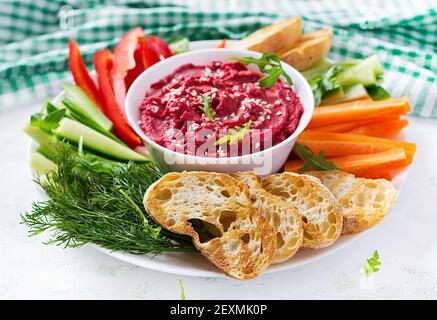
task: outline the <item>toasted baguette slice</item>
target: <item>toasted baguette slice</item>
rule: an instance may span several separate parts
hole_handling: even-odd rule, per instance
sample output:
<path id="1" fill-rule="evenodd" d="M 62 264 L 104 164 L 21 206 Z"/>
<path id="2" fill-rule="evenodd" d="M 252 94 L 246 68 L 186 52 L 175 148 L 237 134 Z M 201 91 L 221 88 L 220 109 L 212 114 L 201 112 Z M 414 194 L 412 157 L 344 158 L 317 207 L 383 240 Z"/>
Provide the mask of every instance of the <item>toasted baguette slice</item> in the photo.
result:
<path id="1" fill-rule="evenodd" d="M 332 192 L 339 202 L 343 210 L 343 234 L 355 233 L 360 232 L 373 226 L 380 222 L 386 215 L 394 203 L 397 196 L 397 191 L 391 183 L 384 179 L 371 179 L 357 178 L 351 174 L 339 171 L 314 172 L 307 173 L 320 179 L 323 184 Z"/>
<path id="2" fill-rule="evenodd" d="M 329 246 L 337 240 L 341 233 L 343 221 L 341 208 L 334 196 L 317 178 L 307 175 L 303 175 L 291 173 L 284 173 L 268 176 L 262 180 L 264 188 L 271 193 L 282 198 L 296 207 L 297 211 L 300 213 L 303 224 L 303 241 L 302 248 L 315 249 Z"/>
<path id="3" fill-rule="evenodd" d="M 333 34 L 331 29 L 322 29 L 310 33 L 304 34 L 298 43 L 293 46 L 287 47 L 276 53 L 280 56 L 281 60 L 289 64 L 298 70 L 303 71 L 308 69 L 315 65 L 320 60 L 326 56 L 331 47 Z"/>
<path id="4" fill-rule="evenodd" d="M 252 50 L 264 53 L 267 52 L 276 52 L 284 48 L 292 47 L 300 38 L 302 34 L 301 23 L 301 17 L 292 17 L 277 23 L 258 30 L 230 47 L 235 49 Z"/>
<path id="5" fill-rule="evenodd" d="M 205 172 L 184 172 L 180 173 L 169 173 L 149 187 L 144 198 L 145 208 L 154 220 L 168 230 L 175 233 L 191 236 L 197 249 L 217 267 L 231 277 L 242 280 L 255 278 L 260 274 L 270 265 L 276 250 L 276 233 L 273 227 L 259 213 L 251 204 L 247 186 L 229 175 Z"/>
<path id="6" fill-rule="evenodd" d="M 265 190 L 262 186 L 260 178 L 253 172 L 239 172 L 231 175 L 249 186 L 250 198 L 253 206 L 259 210 L 259 211 L 276 230 L 277 246 L 275 254 L 272 263 L 279 263 L 289 259 L 295 254 L 301 245 L 303 240 L 303 231 L 300 216 L 295 207 L 281 198 L 273 195 Z"/>

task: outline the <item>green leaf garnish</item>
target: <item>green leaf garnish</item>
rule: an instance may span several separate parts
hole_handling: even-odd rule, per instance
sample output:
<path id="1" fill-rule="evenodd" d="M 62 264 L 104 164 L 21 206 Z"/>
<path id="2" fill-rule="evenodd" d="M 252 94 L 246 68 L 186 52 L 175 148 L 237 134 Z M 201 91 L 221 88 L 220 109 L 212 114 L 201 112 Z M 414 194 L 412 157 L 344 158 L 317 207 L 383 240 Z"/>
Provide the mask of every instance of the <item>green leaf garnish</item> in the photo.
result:
<path id="1" fill-rule="evenodd" d="M 381 262 L 379 260 L 380 257 L 378 252 L 379 251 L 375 250 L 372 257 L 368 259 L 367 258 L 367 263 L 364 268 L 366 277 L 369 277 L 374 273 L 378 272 L 380 269 L 381 268 L 377 267 L 381 265 Z"/>
<path id="2" fill-rule="evenodd" d="M 180 54 L 189 51 L 189 46 L 188 48 L 189 43 L 189 39 L 185 37 L 183 38 L 178 38 L 172 39 L 169 43 L 169 47 L 173 54 Z"/>
<path id="3" fill-rule="evenodd" d="M 179 284 L 181 293 L 181 300 L 186 300 L 185 294 L 184 287 L 182 280 L 179 280 Z"/>
<path id="4" fill-rule="evenodd" d="M 311 170 L 322 171 L 329 171 L 338 169 L 336 165 L 332 162 L 326 161 L 323 150 L 320 151 L 317 155 L 309 148 L 305 145 L 300 144 L 296 142 L 295 147 L 296 154 L 305 162 L 304 166 L 298 169 L 298 171 L 307 171 Z"/>
<path id="5" fill-rule="evenodd" d="M 313 92 L 315 100 L 315 105 L 318 106 L 321 102 L 322 98 L 335 91 L 340 89 L 340 85 L 338 84 L 336 76 L 343 71 L 343 67 L 339 65 L 334 65 L 328 69 L 325 73 L 310 80 L 309 83 Z"/>
<path id="6" fill-rule="evenodd" d="M 30 122 L 32 126 L 38 127 L 45 131 L 50 132 L 52 131 L 50 130 L 56 129 L 59 125 L 60 120 L 64 117 L 66 110 L 64 109 L 58 109 L 60 110 L 56 110 L 49 113 L 44 117 L 41 113 L 37 113 L 31 116 L 31 118 Z"/>
<path id="7" fill-rule="evenodd" d="M 59 109 L 59 108 L 54 105 L 54 104 L 49 101 L 47 101 L 46 104 L 45 108 L 46 108 L 47 113 L 50 113 L 55 111 Z"/>
<path id="8" fill-rule="evenodd" d="M 230 57 L 229 59 L 235 60 L 241 63 L 246 65 L 253 64 L 257 65 L 261 72 L 268 74 L 260 80 L 258 84 L 262 87 L 272 87 L 282 74 L 290 85 L 293 84 L 292 80 L 286 73 L 283 69 L 281 63 L 280 59 L 277 55 L 270 53 L 264 53 L 261 58 L 243 57 Z"/>
<path id="9" fill-rule="evenodd" d="M 201 109 L 207 116 L 208 119 L 212 122 L 214 122 L 216 113 L 211 107 L 210 102 L 211 102 L 211 98 L 205 95 L 202 96 L 203 102 L 203 106 Z"/>
<path id="10" fill-rule="evenodd" d="M 366 90 L 369 95 L 372 99 L 373 100 L 382 100 L 389 99 L 391 96 L 382 86 L 378 85 L 374 85 L 366 87 Z"/>
<path id="11" fill-rule="evenodd" d="M 281 70 L 274 70 L 272 73 L 267 76 L 263 78 L 259 81 L 259 85 L 262 87 L 272 87 L 276 82 L 280 76 L 281 76 L 282 72 Z"/>
<path id="12" fill-rule="evenodd" d="M 234 132 L 232 134 L 228 134 L 223 136 L 219 139 L 215 141 L 215 145 L 218 145 L 223 144 L 229 141 L 231 145 L 232 144 L 236 141 L 242 141 L 244 137 L 250 130 L 251 125 L 253 120 L 249 120 L 244 126 L 243 128 L 237 126 L 236 125 L 234 129 L 230 129 Z"/>
<path id="13" fill-rule="evenodd" d="M 158 239 L 159 236 L 161 232 L 161 228 L 160 226 L 156 226 L 154 227 L 150 225 L 147 226 L 149 227 L 145 229 L 146 232 L 150 232 L 152 236 L 153 239 Z"/>

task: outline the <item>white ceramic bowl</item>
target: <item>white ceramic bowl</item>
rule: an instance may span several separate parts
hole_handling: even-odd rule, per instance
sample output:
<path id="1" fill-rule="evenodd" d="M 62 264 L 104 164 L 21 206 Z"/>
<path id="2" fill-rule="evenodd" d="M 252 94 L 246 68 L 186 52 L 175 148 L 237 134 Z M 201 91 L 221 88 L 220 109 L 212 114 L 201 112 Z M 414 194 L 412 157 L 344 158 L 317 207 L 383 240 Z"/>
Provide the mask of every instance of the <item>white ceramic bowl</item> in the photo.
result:
<path id="1" fill-rule="evenodd" d="M 183 154 L 167 149 L 148 138 L 139 125 L 141 117 L 139 107 L 146 93 L 150 91 L 151 85 L 171 74 L 180 66 L 189 63 L 196 65 L 205 65 L 213 61 L 228 61 L 231 56 L 241 57 L 248 56 L 259 58 L 262 54 L 252 51 L 228 49 L 204 49 L 173 56 L 158 63 L 143 72 L 134 82 L 128 91 L 125 105 L 127 118 L 130 124 L 138 135 L 142 138 L 149 149 L 153 147 L 155 156 L 161 157 L 172 171 L 206 171 L 221 172 L 254 171 L 263 176 L 277 172 L 283 165 L 287 159 L 299 134 L 306 128 L 312 116 L 314 109 L 314 98 L 309 84 L 299 72 L 289 65 L 282 62 L 282 66 L 286 73 L 292 78 L 295 92 L 300 99 L 304 110 L 298 126 L 295 132 L 282 142 L 272 147 L 259 152 L 241 156 L 216 158 L 204 157 Z M 257 67 L 249 64 L 248 68 L 255 71 L 259 71 Z"/>

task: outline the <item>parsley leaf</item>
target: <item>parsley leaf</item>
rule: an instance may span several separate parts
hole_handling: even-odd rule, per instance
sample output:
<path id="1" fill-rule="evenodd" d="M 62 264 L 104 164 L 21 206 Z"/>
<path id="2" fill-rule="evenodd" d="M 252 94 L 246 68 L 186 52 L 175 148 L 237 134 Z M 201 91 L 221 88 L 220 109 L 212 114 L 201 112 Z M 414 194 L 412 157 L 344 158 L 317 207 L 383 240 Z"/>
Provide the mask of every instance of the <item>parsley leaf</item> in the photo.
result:
<path id="1" fill-rule="evenodd" d="M 231 134 L 225 135 L 223 136 L 219 139 L 215 141 L 215 145 L 218 145 L 223 144 L 229 141 L 231 145 L 232 144 L 236 141 L 242 141 L 246 133 L 247 134 L 250 130 L 251 125 L 253 120 L 249 120 L 244 126 L 243 128 L 236 126 L 233 133 Z"/>
<path id="2" fill-rule="evenodd" d="M 391 96 L 382 86 L 378 85 L 374 85 L 366 87 L 367 94 L 368 93 L 372 99 L 373 100 L 380 100 L 389 99 Z"/>
<path id="3" fill-rule="evenodd" d="M 343 67 L 339 65 L 334 65 L 328 69 L 325 73 L 310 80 L 309 83 L 313 92 L 315 100 L 315 105 L 318 106 L 321 102 L 322 98 L 331 93 L 335 91 L 340 89 L 340 85 L 338 84 L 336 76 L 343 71 Z"/>
<path id="4" fill-rule="evenodd" d="M 260 80 L 258 84 L 262 87 L 270 87 L 274 85 L 281 75 L 285 77 L 290 86 L 293 84 L 292 80 L 286 73 L 283 69 L 281 63 L 280 59 L 277 55 L 270 53 L 264 53 L 259 59 L 250 57 L 230 57 L 230 59 L 238 61 L 243 64 L 247 65 L 249 64 L 253 64 L 257 65 L 261 72 L 268 74 Z"/>
<path id="5" fill-rule="evenodd" d="M 60 120 L 64 117 L 66 110 L 64 109 L 58 109 L 60 110 L 53 111 L 48 114 L 44 117 L 41 113 L 37 113 L 31 116 L 31 121 L 30 121 L 32 126 L 38 127 L 45 131 L 49 132 L 54 129 L 56 129 L 59 125 Z"/>
<path id="6" fill-rule="evenodd" d="M 177 38 L 170 40 L 170 41 L 168 45 L 173 54 L 180 54 L 189 51 L 189 39 L 187 38 Z"/>
<path id="7" fill-rule="evenodd" d="M 150 225 L 148 225 L 145 229 L 144 231 L 146 232 L 150 232 L 153 239 L 158 239 L 159 236 L 161 232 L 161 228 L 160 226 L 156 226 L 154 227 Z"/>
<path id="8" fill-rule="evenodd" d="M 364 268 L 366 277 L 369 277 L 374 273 L 378 272 L 380 269 L 381 268 L 377 267 L 381 265 L 381 262 L 379 260 L 380 257 L 378 252 L 379 251 L 375 250 L 372 257 L 369 259 L 367 259 L 367 263 Z"/>
<path id="9" fill-rule="evenodd" d="M 215 122 L 215 118 L 216 112 L 212 109 L 210 104 L 211 100 L 211 98 L 205 95 L 202 96 L 203 102 L 203 107 L 201 107 L 201 110 L 206 114 L 208 119 L 212 122 Z"/>
<path id="10" fill-rule="evenodd" d="M 317 155 L 305 145 L 300 144 L 296 142 L 295 147 L 296 154 L 305 162 L 304 166 L 298 169 L 300 171 L 306 171 L 310 170 L 325 171 L 337 170 L 337 166 L 332 162 L 326 161 L 323 150 L 320 151 Z"/>

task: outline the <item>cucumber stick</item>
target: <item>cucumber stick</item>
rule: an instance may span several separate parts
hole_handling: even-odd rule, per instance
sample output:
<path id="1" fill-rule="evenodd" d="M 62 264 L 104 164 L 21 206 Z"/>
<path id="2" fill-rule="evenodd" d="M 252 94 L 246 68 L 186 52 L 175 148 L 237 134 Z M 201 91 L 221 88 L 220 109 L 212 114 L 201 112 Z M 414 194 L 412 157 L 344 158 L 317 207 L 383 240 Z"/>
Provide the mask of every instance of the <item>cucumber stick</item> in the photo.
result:
<path id="1" fill-rule="evenodd" d="M 103 114 L 86 94 L 82 89 L 77 86 L 68 83 L 64 83 L 63 87 L 66 93 L 67 98 L 74 102 L 81 112 L 82 113 L 90 118 L 99 125 L 106 131 L 111 131 L 113 125 L 111 121 Z"/>
<path id="2" fill-rule="evenodd" d="M 308 81 L 313 79 L 319 76 L 324 74 L 332 65 L 332 63 L 331 63 L 325 59 L 323 59 L 318 62 L 312 68 L 302 72 L 302 74 Z"/>
<path id="3" fill-rule="evenodd" d="M 345 96 L 344 98 L 347 99 L 343 101 L 349 101 L 358 99 L 362 99 L 368 97 L 370 97 L 369 96 L 365 87 L 361 84 L 357 84 L 357 85 L 352 86 L 344 90 Z"/>
<path id="4" fill-rule="evenodd" d="M 135 161 L 142 162 L 149 161 L 149 159 L 129 148 L 94 130 L 76 121 L 64 117 L 59 123 L 59 127 L 53 130 L 55 134 L 72 142 L 77 144 L 79 142 L 81 135 L 83 138 L 83 143 L 84 147 L 109 157 L 124 161 Z"/>
<path id="5" fill-rule="evenodd" d="M 320 61 L 315 64 L 312 68 L 302 72 L 302 74 L 308 81 L 313 79 L 324 74 L 332 65 L 333 67 L 333 63 L 332 63 L 325 59 L 321 59 Z M 353 59 L 349 60 L 345 60 L 335 63 L 335 65 L 341 66 L 344 70 L 346 70 L 359 64 L 362 60 L 356 59 Z"/>
<path id="6" fill-rule="evenodd" d="M 323 98 L 321 101 L 320 106 L 328 105 L 333 104 L 338 102 L 336 101 L 342 101 L 342 98 L 343 100 L 345 94 L 343 89 L 341 86 L 340 89 L 335 91 L 334 92 L 323 97 Z"/>
<path id="7" fill-rule="evenodd" d="M 57 170 L 58 167 L 55 163 L 44 156 L 40 153 L 35 151 L 30 154 L 29 161 L 30 167 L 39 174 L 42 175 L 46 174 L 49 171 Z"/>
<path id="8" fill-rule="evenodd" d="M 65 107 L 70 114 L 69 118 L 77 121 L 99 132 L 120 143 L 124 145 L 124 143 L 113 134 L 110 131 L 106 130 L 102 127 L 86 114 L 81 110 L 81 108 L 69 99 L 65 98 L 61 100 Z"/>
<path id="9" fill-rule="evenodd" d="M 38 127 L 33 126 L 29 123 L 24 127 L 23 131 L 32 138 L 42 147 L 49 153 L 54 153 L 56 150 L 57 143 L 59 142 L 56 138 Z"/>
<path id="10" fill-rule="evenodd" d="M 376 84 L 377 80 L 377 76 L 382 75 L 383 72 L 382 65 L 377 55 L 373 55 L 369 57 L 361 61 L 361 62 L 338 75 L 337 79 L 339 84 L 343 87 L 347 87 L 358 84 L 361 84 L 365 86 Z"/>
<path id="11" fill-rule="evenodd" d="M 341 93 L 342 94 L 336 94 L 330 95 L 322 99 L 321 105 L 329 105 L 341 103 L 345 102 L 364 98 L 369 96 L 365 87 L 361 84 L 357 84 L 343 90 L 342 88 Z"/>

